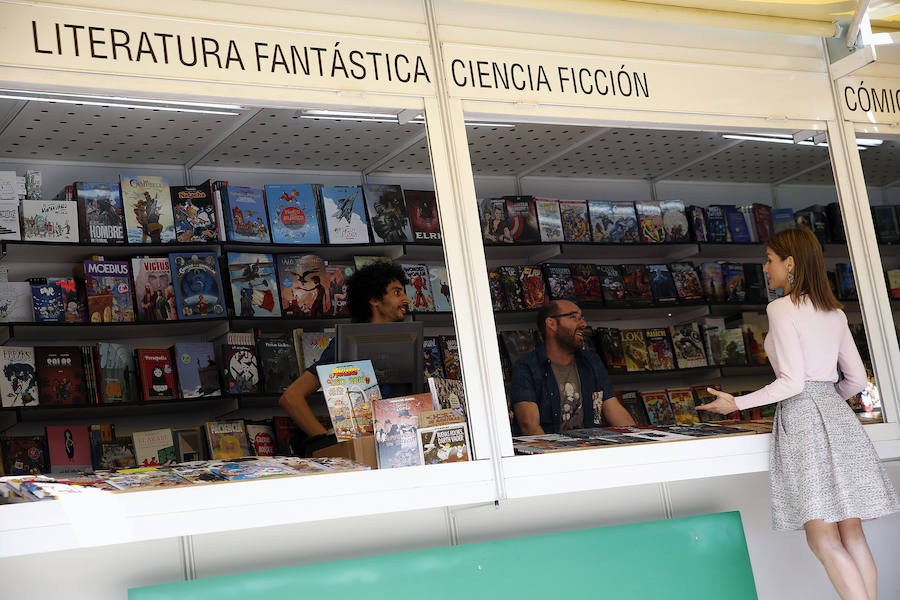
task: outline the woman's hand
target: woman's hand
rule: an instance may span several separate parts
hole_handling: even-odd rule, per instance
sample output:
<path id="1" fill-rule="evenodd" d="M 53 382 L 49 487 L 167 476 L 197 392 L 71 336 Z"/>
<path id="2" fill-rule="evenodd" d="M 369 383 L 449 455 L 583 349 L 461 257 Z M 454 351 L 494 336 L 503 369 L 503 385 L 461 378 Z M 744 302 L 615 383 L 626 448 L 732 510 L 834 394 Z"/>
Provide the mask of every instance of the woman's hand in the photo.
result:
<path id="1" fill-rule="evenodd" d="M 738 410 L 733 394 L 707 387 L 707 391 L 717 397 L 716 399 L 709 403 L 696 406 L 697 410 L 703 410 L 725 415 Z"/>

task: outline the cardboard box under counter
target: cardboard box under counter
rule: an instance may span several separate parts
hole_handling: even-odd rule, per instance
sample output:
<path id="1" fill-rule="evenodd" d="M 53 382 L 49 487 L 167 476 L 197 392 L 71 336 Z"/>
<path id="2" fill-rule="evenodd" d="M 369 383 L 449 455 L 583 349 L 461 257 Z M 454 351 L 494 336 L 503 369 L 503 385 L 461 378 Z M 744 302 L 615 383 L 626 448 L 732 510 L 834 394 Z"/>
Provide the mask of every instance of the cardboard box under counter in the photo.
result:
<path id="1" fill-rule="evenodd" d="M 376 456 L 374 434 L 340 442 L 331 446 L 326 447 L 313 452 L 313 457 L 341 457 L 348 458 L 361 464 L 369 466 L 373 469 L 377 469 L 377 460 Z"/>

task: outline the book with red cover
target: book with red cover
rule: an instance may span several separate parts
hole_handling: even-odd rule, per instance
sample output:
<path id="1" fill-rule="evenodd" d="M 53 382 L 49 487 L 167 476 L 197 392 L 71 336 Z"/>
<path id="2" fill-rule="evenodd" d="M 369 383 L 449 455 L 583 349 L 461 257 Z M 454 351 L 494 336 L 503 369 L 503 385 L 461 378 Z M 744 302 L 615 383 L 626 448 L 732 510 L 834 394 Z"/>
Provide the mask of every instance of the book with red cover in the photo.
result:
<path id="1" fill-rule="evenodd" d="M 91 470 L 92 466 L 90 436 L 88 426 L 62 425 L 64 426 L 46 426 L 46 433 L 50 463 L 51 473 L 80 472 Z"/>
<path id="2" fill-rule="evenodd" d="M 141 388 L 144 401 L 175 399 L 178 394 L 173 361 L 171 351 L 167 349 L 139 348 L 136 351 L 136 359 L 141 376 Z"/>
<path id="3" fill-rule="evenodd" d="M 82 350 L 78 347 L 47 347 L 37 346 L 35 350 L 35 361 L 38 383 L 38 394 L 42 405 L 74 405 L 87 403 L 87 389 L 85 377 Z"/>

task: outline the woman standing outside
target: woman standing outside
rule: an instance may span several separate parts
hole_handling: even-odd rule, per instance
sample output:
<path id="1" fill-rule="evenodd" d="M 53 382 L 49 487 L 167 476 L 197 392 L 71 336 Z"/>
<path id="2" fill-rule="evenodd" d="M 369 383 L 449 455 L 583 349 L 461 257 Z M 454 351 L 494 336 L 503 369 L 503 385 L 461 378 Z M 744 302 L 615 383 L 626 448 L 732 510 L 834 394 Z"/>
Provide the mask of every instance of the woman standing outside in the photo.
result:
<path id="1" fill-rule="evenodd" d="M 764 270 L 771 289 L 783 288 L 787 295 L 768 304 L 769 331 L 764 346 L 777 377 L 774 382 L 756 391 L 739 397 L 710 388 L 717 399 L 697 408 L 721 414 L 777 402 L 770 456 L 770 479 L 773 525 L 776 530 L 805 529 L 810 548 L 823 565 L 842 600 L 877 600 L 877 571 L 860 522 L 900 511 L 900 501 L 865 431 L 845 400 L 864 389 L 867 381 L 860 355 L 852 339 L 844 312 L 828 286 L 821 247 L 813 233 L 805 227 L 781 231 L 768 240 Z M 838 381 L 837 365 L 844 377 Z"/>

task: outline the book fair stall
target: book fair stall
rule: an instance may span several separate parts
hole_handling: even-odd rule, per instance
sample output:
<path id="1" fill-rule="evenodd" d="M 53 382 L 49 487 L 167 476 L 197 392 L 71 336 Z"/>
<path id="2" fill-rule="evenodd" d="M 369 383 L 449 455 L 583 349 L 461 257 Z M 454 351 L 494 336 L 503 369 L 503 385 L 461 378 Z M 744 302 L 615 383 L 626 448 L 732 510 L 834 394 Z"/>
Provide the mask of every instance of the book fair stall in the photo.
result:
<path id="1" fill-rule="evenodd" d="M 827 27 L 809 24 L 790 33 L 737 19 L 731 26 L 705 27 L 685 17 L 678 23 L 458 1 L 350 3 L 334 8 L 196 2 L 124 8 L 108 1 L 19 4 L 0 0 L 3 33 L 0 56 L 0 449 L 0 573 L 36 575 L 32 560 L 76 562 L 87 575 L 115 572 L 96 597 L 111 597 L 129 587 L 308 562 L 723 510 L 741 510 L 761 595 L 785 578 L 778 552 L 769 552 L 766 474 L 773 405 L 717 417 L 696 411 L 712 386 L 735 393 L 757 389 L 773 379 L 763 347 L 767 303 L 777 298 L 762 270 L 766 239 L 786 227 L 808 226 L 821 242 L 829 275 L 866 366 L 869 387 L 849 402 L 884 461 L 900 458 L 897 300 L 900 288 L 900 130 L 897 125 L 900 53 L 886 45 L 870 65 L 840 73 L 826 50 Z M 586 326 L 578 334 L 602 360 L 629 426 L 609 420 L 609 396 L 576 406 L 585 427 L 528 436 L 515 414 L 513 366 L 544 341 L 535 323 L 538 308 L 551 300 L 573 301 Z M 406 279 L 393 324 L 359 322 L 347 281 L 372 264 Z M 323 391 L 309 395 L 307 423 L 284 401 L 294 381 L 316 376 Z M 335 435 L 336 444 L 312 447 L 321 428 Z"/>

